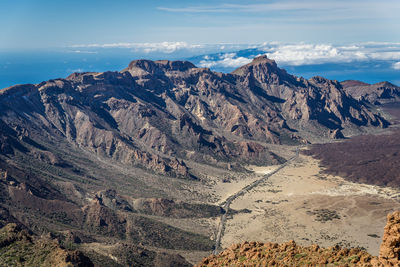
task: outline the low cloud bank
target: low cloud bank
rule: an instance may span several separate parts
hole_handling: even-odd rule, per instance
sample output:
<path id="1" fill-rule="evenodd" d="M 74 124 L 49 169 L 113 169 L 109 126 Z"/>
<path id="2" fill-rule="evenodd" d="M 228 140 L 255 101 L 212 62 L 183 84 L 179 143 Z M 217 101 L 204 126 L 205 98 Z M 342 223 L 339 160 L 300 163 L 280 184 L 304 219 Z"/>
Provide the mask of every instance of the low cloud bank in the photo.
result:
<path id="1" fill-rule="evenodd" d="M 392 64 L 392 69 L 400 70 L 400 43 L 380 43 L 372 42 L 348 45 L 316 44 L 300 43 L 290 44 L 271 42 L 260 44 L 190 44 L 186 42 L 161 42 L 157 43 L 121 43 L 99 44 L 83 44 L 70 46 L 75 52 L 84 53 L 100 53 L 105 49 L 127 49 L 132 53 L 150 56 L 154 54 L 163 54 L 169 57 L 173 57 L 176 55 L 182 55 L 193 58 L 194 63 L 201 67 L 216 68 L 234 68 L 248 63 L 255 57 L 261 55 L 266 55 L 270 58 L 276 60 L 278 64 L 285 66 L 295 66 L 334 63 L 343 63 L 373 61 L 386 61 Z"/>
<path id="2" fill-rule="evenodd" d="M 248 55 L 245 49 L 239 52 L 221 53 L 212 56 L 206 55 L 200 62 L 200 66 L 205 67 L 239 67 L 253 58 L 260 55 L 266 55 L 270 58 L 276 60 L 278 64 L 292 66 L 308 65 L 332 63 L 344 63 L 368 61 L 400 61 L 400 43 L 370 43 L 342 46 L 337 46 L 330 44 L 285 44 L 268 43 L 260 45 L 248 50 Z M 400 69 L 398 62 L 393 65 L 393 69 Z"/>
<path id="3" fill-rule="evenodd" d="M 214 60 L 216 61 L 209 60 L 209 57 L 205 56 L 204 58 L 205 59 L 200 61 L 200 66 L 203 67 L 212 68 L 216 66 L 220 66 L 228 68 L 231 67 L 236 67 L 244 65 L 249 63 L 253 60 L 250 58 L 242 57 L 238 57 L 236 53 L 227 53 L 221 55 L 219 60 Z"/>

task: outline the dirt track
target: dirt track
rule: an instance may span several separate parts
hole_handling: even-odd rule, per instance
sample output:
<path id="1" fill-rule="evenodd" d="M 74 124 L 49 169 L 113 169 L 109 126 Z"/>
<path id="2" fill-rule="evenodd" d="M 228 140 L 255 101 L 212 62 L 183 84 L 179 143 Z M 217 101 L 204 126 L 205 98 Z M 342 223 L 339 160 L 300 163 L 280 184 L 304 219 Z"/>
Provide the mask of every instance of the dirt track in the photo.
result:
<path id="1" fill-rule="evenodd" d="M 299 148 L 296 149 L 296 154 L 286 162 L 271 172 L 265 175 L 261 178 L 242 188 L 241 190 L 234 194 L 230 196 L 222 203 L 221 202 L 221 206 L 225 211 L 225 212 L 221 217 L 220 222 L 218 227 L 218 231 L 216 236 L 215 247 L 213 252 L 215 255 L 218 254 L 218 250 L 220 249 L 221 239 L 224 233 L 226 220 L 229 213 L 230 206 L 233 200 L 234 200 L 250 191 L 252 189 L 264 182 L 270 177 L 278 172 L 294 160 L 298 158 L 299 154 Z"/>

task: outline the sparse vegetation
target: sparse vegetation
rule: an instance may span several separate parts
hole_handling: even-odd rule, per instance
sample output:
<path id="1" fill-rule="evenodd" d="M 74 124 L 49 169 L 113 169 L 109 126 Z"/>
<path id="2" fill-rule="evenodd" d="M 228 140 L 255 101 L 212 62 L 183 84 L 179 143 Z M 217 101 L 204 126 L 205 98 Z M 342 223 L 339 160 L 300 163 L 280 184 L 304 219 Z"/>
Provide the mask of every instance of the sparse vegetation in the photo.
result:
<path id="1" fill-rule="evenodd" d="M 66 250 L 59 246 L 56 241 L 43 238 L 38 238 L 31 235 L 25 230 L 23 230 L 15 224 L 9 224 L 0 229 L 0 266 L 58 266 L 63 264 L 66 266 L 78 266 L 78 264 L 83 264 L 86 266 L 93 266 L 90 260 L 80 252 Z"/>
<path id="2" fill-rule="evenodd" d="M 316 221 L 324 222 L 331 221 L 335 219 L 340 219 L 340 217 L 336 211 L 335 210 L 323 209 L 316 209 L 318 210 L 311 211 L 307 211 L 307 214 L 314 215 L 316 216 Z"/>

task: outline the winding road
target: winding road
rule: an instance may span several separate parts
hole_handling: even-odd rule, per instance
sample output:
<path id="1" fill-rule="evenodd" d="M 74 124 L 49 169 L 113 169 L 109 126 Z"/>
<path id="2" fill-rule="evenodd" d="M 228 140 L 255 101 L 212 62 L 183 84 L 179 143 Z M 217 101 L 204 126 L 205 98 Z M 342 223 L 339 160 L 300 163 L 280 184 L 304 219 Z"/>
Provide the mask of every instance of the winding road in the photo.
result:
<path id="1" fill-rule="evenodd" d="M 273 171 L 263 176 L 263 177 L 244 187 L 239 191 L 232 195 L 228 197 L 225 201 L 221 203 L 221 207 L 225 212 L 221 215 L 221 219 L 218 227 L 218 231 L 216 236 L 215 245 L 213 252 L 213 254 L 217 255 L 220 248 L 221 242 L 222 237 L 225 229 L 225 225 L 229 211 L 231 202 L 240 196 L 243 195 L 255 187 L 264 182 L 270 177 L 278 172 L 289 164 L 289 163 L 298 158 L 299 154 L 299 147 L 297 147 L 295 156 L 292 157 L 283 164 Z"/>

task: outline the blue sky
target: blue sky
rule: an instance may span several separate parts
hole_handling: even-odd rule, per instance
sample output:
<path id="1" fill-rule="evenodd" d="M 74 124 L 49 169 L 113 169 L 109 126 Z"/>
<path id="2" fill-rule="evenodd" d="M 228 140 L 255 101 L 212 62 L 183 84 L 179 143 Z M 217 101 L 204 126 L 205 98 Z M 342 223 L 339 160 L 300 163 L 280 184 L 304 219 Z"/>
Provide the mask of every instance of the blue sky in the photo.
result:
<path id="1" fill-rule="evenodd" d="M 190 60 L 200 67 L 208 67 L 217 71 L 229 72 L 238 67 L 249 62 L 256 56 L 265 54 L 291 73 L 309 78 L 314 75 L 321 75 L 333 79 L 358 79 L 372 83 L 385 80 L 400 84 L 400 0 L 335 0 L 331 1 L 315 0 L 237 0 L 233 1 L 219 0 L 140 0 L 68 0 L 0 0 L 0 89 L 18 83 L 35 83 L 52 78 L 68 76 L 71 72 L 120 70 L 127 66 L 129 61 L 140 58 L 151 59 Z"/>
<path id="2" fill-rule="evenodd" d="M 32 0 L 0 0 L 1 7 L 0 12 L 0 50 L 32 49 L 69 46 L 79 44 L 103 44 L 127 42 L 146 43 L 169 41 L 206 44 L 215 43 L 258 43 L 275 41 L 280 42 L 337 43 L 351 43 L 373 41 L 400 42 L 400 0 L 346 0 L 324 1 L 310 0 L 298 1 L 292 0 L 272 1 L 225 1 L 213 0 L 197 1 L 187 0 L 183 1 L 171 0 L 156 1 L 152 0 L 141 1 L 75 0 L 64 1 Z"/>

